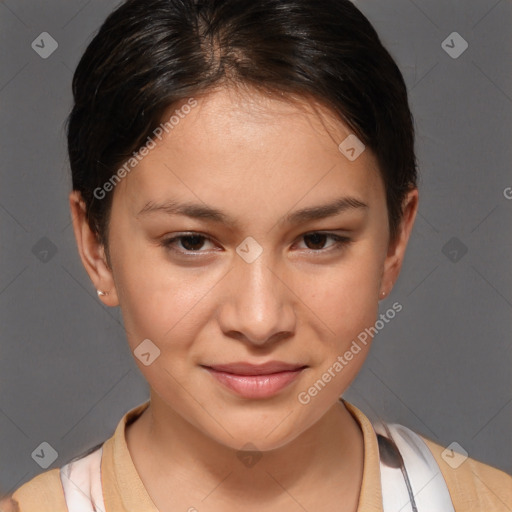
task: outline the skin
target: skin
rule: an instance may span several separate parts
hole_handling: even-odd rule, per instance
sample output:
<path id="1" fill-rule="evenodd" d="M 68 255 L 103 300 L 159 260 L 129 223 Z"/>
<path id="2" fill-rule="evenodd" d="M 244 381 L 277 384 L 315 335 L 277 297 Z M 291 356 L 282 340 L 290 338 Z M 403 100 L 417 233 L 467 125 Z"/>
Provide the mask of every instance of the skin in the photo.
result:
<path id="1" fill-rule="evenodd" d="M 373 154 L 368 148 L 354 161 L 348 161 L 337 146 L 352 132 L 321 107 L 314 110 L 310 101 L 292 102 L 255 92 L 223 88 L 197 99 L 198 105 L 115 187 L 109 231 L 110 264 L 86 221 L 84 205 L 77 191 L 69 194 L 73 225 L 81 259 L 96 289 L 108 291 L 101 299 L 107 306 L 121 306 L 131 351 L 148 338 L 162 351 L 149 367 L 134 358 L 151 389 L 151 406 L 126 430 L 127 444 L 140 477 L 158 509 L 164 512 L 196 506 L 200 511 L 243 510 L 356 510 L 363 473 L 363 438 L 358 424 L 338 399 L 358 374 L 372 343 L 368 343 L 306 406 L 298 402 L 298 393 L 308 390 L 351 344 L 358 334 L 376 322 L 381 291 L 388 295 L 399 274 L 419 202 L 416 188 L 408 194 L 397 239 L 390 243 L 384 186 Z M 264 362 L 274 359 L 308 366 L 293 383 L 271 398 L 245 399 L 224 388 L 201 366 L 239 361 Z M 213 206 L 237 220 L 235 226 L 161 212 L 137 215 L 148 201 L 161 202 L 171 198 Z M 368 207 L 347 210 L 333 216 L 292 225 L 277 222 L 293 211 L 330 202 L 342 196 L 354 196 Z M 256 239 L 263 253 L 249 264 L 235 252 L 247 236 Z M 247 468 L 236 455 L 249 442 L 263 455 L 256 465 Z M 161 244 L 165 239 L 194 232 L 208 238 L 174 241 L 175 252 Z M 338 246 L 331 237 L 308 238 L 316 230 L 348 237 L 351 242 Z M 200 255 L 186 256 L 187 249 Z"/>
<path id="2" fill-rule="evenodd" d="M 19 506 L 17 501 L 11 498 L 5 498 L 1 500 L 0 501 L 0 512 L 20 512 Z"/>

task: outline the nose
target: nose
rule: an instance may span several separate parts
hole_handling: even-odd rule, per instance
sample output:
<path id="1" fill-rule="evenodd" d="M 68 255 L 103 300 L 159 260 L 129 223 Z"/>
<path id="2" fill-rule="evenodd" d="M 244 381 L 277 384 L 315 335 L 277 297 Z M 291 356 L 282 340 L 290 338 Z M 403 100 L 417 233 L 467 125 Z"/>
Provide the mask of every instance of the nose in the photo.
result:
<path id="1" fill-rule="evenodd" d="M 295 307 L 294 309 L 295 296 L 286 281 L 286 274 L 281 270 L 283 266 L 277 266 L 267 258 L 264 251 L 255 261 L 248 263 L 241 258 L 236 258 L 233 268 L 226 277 L 224 300 L 220 307 L 218 318 L 221 328 L 225 335 L 255 346 L 261 346 L 270 345 L 282 339 L 293 335 L 296 326 Z"/>

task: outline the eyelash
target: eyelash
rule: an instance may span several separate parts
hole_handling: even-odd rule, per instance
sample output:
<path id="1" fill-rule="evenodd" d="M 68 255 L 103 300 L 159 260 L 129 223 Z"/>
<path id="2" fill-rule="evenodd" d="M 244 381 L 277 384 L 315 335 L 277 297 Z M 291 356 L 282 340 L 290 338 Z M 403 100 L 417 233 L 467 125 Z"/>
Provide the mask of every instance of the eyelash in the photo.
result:
<path id="1" fill-rule="evenodd" d="M 197 257 L 201 255 L 201 253 L 206 253 L 206 251 L 196 251 L 198 252 L 177 249 L 172 245 L 177 241 L 189 238 L 196 238 L 212 241 L 209 237 L 201 234 L 192 232 L 193 233 L 183 234 L 162 241 L 160 245 L 169 250 L 178 253 L 187 257 Z M 318 250 L 310 249 L 306 251 L 310 253 L 325 253 L 337 250 L 343 250 L 352 240 L 346 237 L 338 235 L 333 233 L 317 231 L 301 234 L 301 238 L 313 235 L 323 235 L 334 240 L 335 242 L 332 246 L 326 249 L 320 249 Z"/>

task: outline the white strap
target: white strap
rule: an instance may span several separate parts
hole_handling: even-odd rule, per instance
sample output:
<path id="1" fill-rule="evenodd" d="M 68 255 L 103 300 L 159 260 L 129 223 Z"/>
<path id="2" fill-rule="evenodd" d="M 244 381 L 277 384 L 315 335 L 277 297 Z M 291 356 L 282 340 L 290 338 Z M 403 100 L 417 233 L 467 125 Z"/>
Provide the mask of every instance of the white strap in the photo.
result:
<path id="1" fill-rule="evenodd" d="M 67 507 L 69 512 L 105 512 L 105 507 L 102 494 L 101 471 L 102 445 L 100 447 L 88 455 L 64 465 L 60 470 L 60 475 Z"/>
<path id="2" fill-rule="evenodd" d="M 376 433 L 382 436 L 379 441 L 381 478 L 383 499 L 383 507 L 385 512 L 455 512 L 445 480 L 437 463 L 426 443 L 414 432 L 406 427 L 398 424 L 385 424 L 381 422 L 373 425 Z M 398 448 L 399 455 L 394 447 Z"/>

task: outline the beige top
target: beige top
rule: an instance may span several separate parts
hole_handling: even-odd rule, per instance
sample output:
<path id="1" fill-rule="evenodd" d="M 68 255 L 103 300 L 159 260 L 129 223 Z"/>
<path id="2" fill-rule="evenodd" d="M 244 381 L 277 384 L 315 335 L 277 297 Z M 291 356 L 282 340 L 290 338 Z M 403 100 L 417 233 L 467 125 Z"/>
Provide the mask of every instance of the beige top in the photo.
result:
<path id="1" fill-rule="evenodd" d="M 446 481 L 456 512 L 512 512 L 512 477 L 502 471 L 470 458 L 466 459 L 457 469 L 452 469 L 442 458 L 443 447 L 424 437 L 420 436 L 427 444 L 434 456 Z M 126 443 L 125 434 L 125 425 L 135 420 L 149 405 L 149 400 L 127 412 L 119 422 L 114 434 L 104 443 L 101 470 L 104 501 L 107 512 L 159 512 L 146 490 L 136 470 Z M 359 409 L 342 399 L 343 403 L 359 424 L 363 434 L 364 444 L 364 461 L 363 476 L 357 512 L 383 512 L 380 476 L 380 467 L 377 437 L 370 421 Z M 59 474 L 59 467 L 42 473 L 20 487 L 13 493 L 12 498 L 17 501 L 20 512 L 67 512 Z M 0 511 L 12 511 L 6 504 L 0 504 Z"/>

